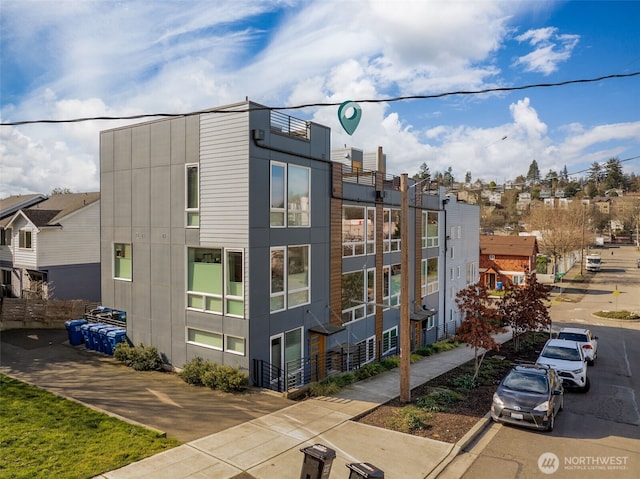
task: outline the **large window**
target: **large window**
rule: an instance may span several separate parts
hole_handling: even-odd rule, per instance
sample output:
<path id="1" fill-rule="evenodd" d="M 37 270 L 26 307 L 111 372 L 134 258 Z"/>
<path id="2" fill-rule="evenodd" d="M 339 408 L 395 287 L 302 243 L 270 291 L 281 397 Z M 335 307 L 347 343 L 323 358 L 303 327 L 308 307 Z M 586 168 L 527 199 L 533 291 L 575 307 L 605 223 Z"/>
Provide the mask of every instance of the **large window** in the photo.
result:
<path id="1" fill-rule="evenodd" d="M 375 208 L 369 208 L 358 206 L 344 206 L 342 217 L 342 232 L 343 256 L 355 256 L 369 254 L 375 254 Z"/>
<path id="2" fill-rule="evenodd" d="M 423 259 L 421 263 L 421 292 L 423 296 L 439 291 L 438 274 L 438 259 L 436 256 L 435 258 Z"/>
<path id="3" fill-rule="evenodd" d="M 220 351 L 224 351 L 233 354 L 245 356 L 246 346 L 246 342 L 245 338 L 231 335 L 225 335 L 221 333 L 191 328 L 187 328 L 187 342 L 199 346 Z"/>
<path id="4" fill-rule="evenodd" d="M 466 283 L 469 284 L 476 283 L 477 281 L 477 265 L 475 262 L 471 262 L 466 264 Z"/>
<path id="5" fill-rule="evenodd" d="M 224 314 L 237 317 L 244 317 L 243 252 L 236 250 L 224 250 L 220 248 L 188 248 L 187 284 L 187 308 L 211 313 Z"/>
<path id="6" fill-rule="evenodd" d="M 439 243 L 439 236 L 438 213 L 434 211 L 422 211 L 422 247 L 437 247 Z"/>
<path id="7" fill-rule="evenodd" d="M 282 163 L 272 162 L 270 176 L 270 226 L 275 227 L 310 227 L 310 168 L 293 165 L 289 165 Z"/>
<path id="8" fill-rule="evenodd" d="M 196 228 L 200 226 L 199 195 L 199 168 L 197 164 L 188 164 L 186 167 L 186 227 Z"/>
<path id="9" fill-rule="evenodd" d="M 113 276 L 115 279 L 132 280 L 132 245 L 128 243 L 114 243 L 114 258 L 113 269 L 114 273 Z"/>
<path id="10" fill-rule="evenodd" d="M 32 231 L 28 230 L 20 230 L 19 233 L 19 248 L 30 249 L 32 249 Z"/>
<path id="11" fill-rule="evenodd" d="M 383 266 L 383 302 L 386 306 L 391 307 L 399 306 L 400 302 L 401 280 L 401 264 L 393 264 L 395 265 Z"/>
<path id="12" fill-rule="evenodd" d="M 357 348 L 357 357 L 353 360 L 360 366 L 367 363 L 371 362 L 375 360 L 375 355 L 376 351 L 375 344 L 375 336 L 372 336 L 356 344 Z"/>
<path id="13" fill-rule="evenodd" d="M 401 248 L 401 210 L 397 209 L 383 209 L 383 238 L 384 250 L 385 252 L 392 251 L 399 251 Z"/>
<path id="14" fill-rule="evenodd" d="M 366 316 L 375 314 L 375 269 L 370 269 L 366 271 L 362 270 L 342 274 L 342 318 L 343 322 L 348 322 L 360 319 Z"/>
<path id="15" fill-rule="evenodd" d="M 277 247 L 271 248 L 271 275 L 270 306 L 271 313 L 310 303 L 310 245 L 297 245 L 299 246 Z"/>

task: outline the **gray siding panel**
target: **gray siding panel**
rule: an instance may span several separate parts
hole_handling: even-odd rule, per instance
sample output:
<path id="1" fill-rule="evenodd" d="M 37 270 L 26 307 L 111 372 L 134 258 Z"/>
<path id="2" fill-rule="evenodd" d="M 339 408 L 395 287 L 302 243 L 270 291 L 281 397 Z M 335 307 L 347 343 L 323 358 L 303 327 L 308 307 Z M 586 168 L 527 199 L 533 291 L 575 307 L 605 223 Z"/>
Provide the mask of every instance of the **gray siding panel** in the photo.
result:
<path id="1" fill-rule="evenodd" d="M 249 186 L 247 173 L 249 165 L 249 144 L 248 113 L 201 114 L 200 141 L 200 175 L 201 193 L 200 216 L 200 238 L 202 243 L 226 247 L 246 247 L 248 240 L 248 210 Z"/>

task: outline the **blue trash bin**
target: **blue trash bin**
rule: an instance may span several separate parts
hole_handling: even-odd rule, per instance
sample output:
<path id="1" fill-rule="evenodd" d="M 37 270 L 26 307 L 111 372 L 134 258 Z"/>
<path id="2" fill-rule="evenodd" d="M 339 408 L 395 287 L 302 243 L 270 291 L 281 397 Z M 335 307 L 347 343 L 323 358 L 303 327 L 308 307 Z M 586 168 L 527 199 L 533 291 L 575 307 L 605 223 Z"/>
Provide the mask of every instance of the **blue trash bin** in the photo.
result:
<path id="1" fill-rule="evenodd" d="M 65 326 L 68 333 L 69 343 L 73 346 L 81 345 L 84 339 L 83 334 L 81 328 L 82 325 L 87 323 L 87 319 L 78 319 L 74 320 L 70 320 L 65 322 Z"/>
<path id="2" fill-rule="evenodd" d="M 85 348 L 90 349 L 90 329 L 89 329 L 92 325 L 93 324 L 88 322 L 80 326 L 80 331 L 83 337 Z"/>
<path id="3" fill-rule="evenodd" d="M 111 330 L 106 333 L 107 345 L 107 349 L 106 354 L 113 355 L 114 352 L 118 344 L 127 341 L 126 333 L 126 329 L 120 328 Z"/>
<path id="4" fill-rule="evenodd" d="M 112 355 L 111 349 L 109 346 L 107 335 L 110 331 L 116 330 L 121 328 L 111 325 L 110 326 L 102 328 L 98 330 L 99 342 L 100 340 L 99 348 L 98 350 L 103 353 L 110 355 Z"/>
<path id="5" fill-rule="evenodd" d="M 89 349 L 100 351 L 100 343 L 99 330 L 105 327 L 109 327 L 109 325 L 104 323 L 92 323 L 89 329 Z"/>
<path id="6" fill-rule="evenodd" d="M 503 283 L 501 282 L 497 282 L 496 285 L 496 289 L 499 291 L 501 291 L 503 287 Z"/>

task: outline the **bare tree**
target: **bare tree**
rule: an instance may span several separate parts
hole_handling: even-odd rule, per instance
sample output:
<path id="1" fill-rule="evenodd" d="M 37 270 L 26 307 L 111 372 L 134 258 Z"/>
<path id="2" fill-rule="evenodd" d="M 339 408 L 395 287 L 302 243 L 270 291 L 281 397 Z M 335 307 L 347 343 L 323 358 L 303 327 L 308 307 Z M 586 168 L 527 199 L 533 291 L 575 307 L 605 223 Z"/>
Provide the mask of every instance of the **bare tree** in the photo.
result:
<path id="1" fill-rule="evenodd" d="M 541 235 L 538 241 L 540 252 L 549 256 L 553 259 L 554 274 L 556 272 L 558 259 L 563 258 L 569 253 L 580 249 L 582 244 L 585 218 L 584 208 L 580 202 L 574 201 L 565 208 L 541 206 L 530 210 L 529 221 L 532 230 L 538 230 Z"/>
<path id="2" fill-rule="evenodd" d="M 487 287 L 480 284 L 473 284 L 458 292 L 456 296 L 456 303 L 461 314 L 464 319 L 456 332 L 457 338 L 474 348 L 474 372 L 473 381 L 477 378 L 481 364 L 488 350 L 499 350 L 500 344 L 496 342 L 492 335 L 506 330 L 500 326 L 498 311 L 489 296 Z M 485 350 L 479 358 L 478 353 L 481 348 Z"/>

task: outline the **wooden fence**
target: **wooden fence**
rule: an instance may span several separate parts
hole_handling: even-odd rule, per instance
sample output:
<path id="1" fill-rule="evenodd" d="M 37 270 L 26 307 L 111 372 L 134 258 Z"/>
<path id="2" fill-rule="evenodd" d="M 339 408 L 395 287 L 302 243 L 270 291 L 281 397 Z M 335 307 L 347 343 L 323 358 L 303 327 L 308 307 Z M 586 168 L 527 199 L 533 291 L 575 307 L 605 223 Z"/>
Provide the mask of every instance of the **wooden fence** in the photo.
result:
<path id="1" fill-rule="evenodd" d="M 83 318 L 85 311 L 96 307 L 99 303 L 88 303 L 83 300 L 50 300 L 9 298 L 5 297 L 0 300 L 0 330 L 17 329 L 48 328 L 64 328 L 64 324 L 67 320 Z"/>

